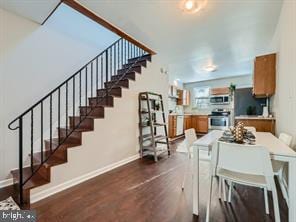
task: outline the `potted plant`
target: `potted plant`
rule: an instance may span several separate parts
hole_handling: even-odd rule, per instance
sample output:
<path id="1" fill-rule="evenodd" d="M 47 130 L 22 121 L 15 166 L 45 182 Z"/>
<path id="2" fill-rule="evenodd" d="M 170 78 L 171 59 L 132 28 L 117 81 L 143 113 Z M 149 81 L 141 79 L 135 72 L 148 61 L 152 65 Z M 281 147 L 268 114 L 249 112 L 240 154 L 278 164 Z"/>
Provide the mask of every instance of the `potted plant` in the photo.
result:
<path id="1" fill-rule="evenodd" d="M 232 83 L 231 83 L 229 87 L 230 95 L 233 96 L 234 92 L 236 89 L 236 85 Z"/>

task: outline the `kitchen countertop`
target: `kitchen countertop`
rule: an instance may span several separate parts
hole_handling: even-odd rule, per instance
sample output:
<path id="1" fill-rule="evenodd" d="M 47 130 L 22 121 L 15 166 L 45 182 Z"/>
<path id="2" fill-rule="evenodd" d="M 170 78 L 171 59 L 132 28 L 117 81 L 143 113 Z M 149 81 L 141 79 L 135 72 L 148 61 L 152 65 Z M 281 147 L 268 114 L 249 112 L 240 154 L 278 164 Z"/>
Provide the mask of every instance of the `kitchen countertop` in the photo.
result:
<path id="1" fill-rule="evenodd" d="M 208 116 L 208 114 L 201 114 L 191 113 L 193 114 L 189 113 L 179 114 L 175 113 L 171 113 L 168 115 L 178 116 L 182 116 L 195 115 L 200 115 L 204 116 L 202 115 Z"/>
<path id="2" fill-rule="evenodd" d="M 242 116 L 236 116 L 235 119 L 240 120 L 240 119 L 242 120 L 247 119 L 262 120 L 275 120 L 275 117 L 270 117 L 256 116 L 252 116 L 244 115 Z"/>

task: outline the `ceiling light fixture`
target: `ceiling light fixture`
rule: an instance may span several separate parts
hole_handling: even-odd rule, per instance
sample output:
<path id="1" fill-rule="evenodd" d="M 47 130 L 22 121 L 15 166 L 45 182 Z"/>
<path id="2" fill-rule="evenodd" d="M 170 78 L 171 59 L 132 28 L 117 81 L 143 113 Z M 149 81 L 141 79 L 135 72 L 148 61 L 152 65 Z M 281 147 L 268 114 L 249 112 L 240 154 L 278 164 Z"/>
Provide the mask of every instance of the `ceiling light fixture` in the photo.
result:
<path id="1" fill-rule="evenodd" d="M 202 9 L 206 4 L 207 0 L 181 0 L 180 5 L 181 9 L 186 12 L 189 13 L 195 13 Z"/>
<path id="2" fill-rule="evenodd" d="M 213 65 L 206 65 L 208 66 L 204 67 L 204 70 L 208 72 L 213 72 L 217 70 L 217 66 Z"/>

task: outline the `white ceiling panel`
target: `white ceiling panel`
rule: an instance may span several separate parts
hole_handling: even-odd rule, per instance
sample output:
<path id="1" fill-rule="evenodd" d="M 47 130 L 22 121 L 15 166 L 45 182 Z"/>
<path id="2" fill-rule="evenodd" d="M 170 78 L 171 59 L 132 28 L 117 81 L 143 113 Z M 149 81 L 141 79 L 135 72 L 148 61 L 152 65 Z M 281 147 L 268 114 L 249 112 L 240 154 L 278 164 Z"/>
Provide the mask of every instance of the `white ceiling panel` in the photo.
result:
<path id="1" fill-rule="evenodd" d="M 282 4 L 282 0 L 208 0 L 204 9 L 194 14 L 185 14 L 179 7 L 179 1 L 175 0 L 106 0 L 102 1 L 86 0 L 78 0 L 84 5 L 151 48 L 157 52 L 167 64 L 169 68 L 169 73 L 171 78 L 178 78 L 185 82 L 199 81 L 209 79 L 248 74 L 252 74 L 252 67 L 254 56 L 261 54 L 268 53 L 270 44 L 277 24 Z M 210 63 L 217 65 L 217 71 L 210 73 L 207 72 L 202 69 Z"/>
<path id="2" fill-rule="evenodd" d="M 29 19 L 33 21 L 41 24 L 47 17 L 58 4 L 61 1 L 57 0 L 0 0 L 0 7 L 8 11 L 10 11 L 14 13 Z"/>

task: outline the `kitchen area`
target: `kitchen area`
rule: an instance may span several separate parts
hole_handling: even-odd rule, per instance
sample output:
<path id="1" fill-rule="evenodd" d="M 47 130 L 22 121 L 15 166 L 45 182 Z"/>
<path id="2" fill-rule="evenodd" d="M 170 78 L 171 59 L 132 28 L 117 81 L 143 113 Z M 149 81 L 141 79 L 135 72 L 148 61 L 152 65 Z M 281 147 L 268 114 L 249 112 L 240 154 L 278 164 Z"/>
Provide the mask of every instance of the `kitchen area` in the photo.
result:
<path id="1" fill-rule="evenodd" d="M 212 130 L 224 130 L 234 125 L 237 121 L 243 122 L 245 126 L 251 126 L 255 127 L 257 131 L 268 132 L 275 134 L 275 127 L 276 121 L 272 106 L 273 96 L 275 93 L 276 54 L 267 54 L 269 55 L 257 56 L 254 60 L 254 71 L 252 75 L 245 75 L 229 78 L 189 83 L 177 84 L 170 85 L 168 90 L 169 100 L 168 104 L 169 109 L 168 128 L 169 139 L 174 140 L 183 137 L 185 129 L 194 128 L 197 135 L 203 135 Z"/>

